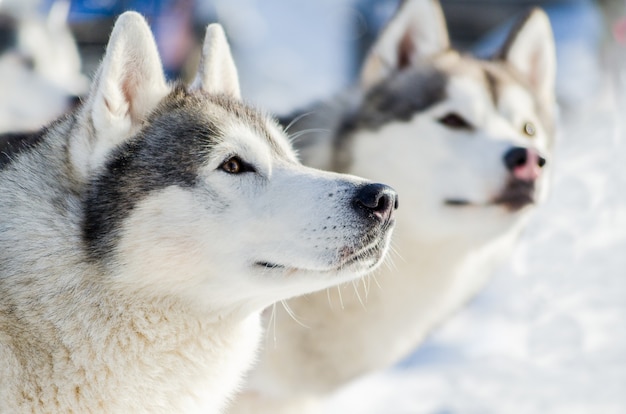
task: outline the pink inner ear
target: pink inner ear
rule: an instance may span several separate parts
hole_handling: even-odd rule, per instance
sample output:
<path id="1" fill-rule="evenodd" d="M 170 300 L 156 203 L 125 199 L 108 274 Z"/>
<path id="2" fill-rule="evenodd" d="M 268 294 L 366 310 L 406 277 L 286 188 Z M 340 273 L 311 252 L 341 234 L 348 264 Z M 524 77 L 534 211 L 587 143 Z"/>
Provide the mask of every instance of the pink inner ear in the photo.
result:
<path id="1" fill-rule="evenodd" d="M 122 88 L 122 92 L 127 103 L 128 107 L 129 115 L 133 116 L 133 93 L 137 94 L 138 83 L 133 75 L 128 73 L 125 77 L 124 81 L 121 86 Z"/>
<path id="2" fill-rule="evenodd" d="M 416 47 L 412 38 L 410 31 L 407 31 L 404 35 L 401 41 L 398 46 L 397 55 L 397 69 L 403 69 L 411 65 L 415 54 L 415 49 Z"/>

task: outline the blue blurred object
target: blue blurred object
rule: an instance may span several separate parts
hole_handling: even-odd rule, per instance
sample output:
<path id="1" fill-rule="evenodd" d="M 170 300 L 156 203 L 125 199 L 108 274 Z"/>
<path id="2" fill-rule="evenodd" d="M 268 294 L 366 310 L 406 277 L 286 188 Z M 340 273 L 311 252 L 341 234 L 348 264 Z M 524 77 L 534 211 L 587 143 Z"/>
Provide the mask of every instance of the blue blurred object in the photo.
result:
<path id="1" fill-rule="evenodd" d="M 182 69 L 195 43 L 195 36 L 193 28 L 193 21 L 195 0 L 75 0 L 71 2 L 69 20 L 71 24 L 88 24 L 93 21 L 105 19 L 112 19 L 124 12 L 130 10 L 139 12 L 149 21 L 157 43 L 166 75 L 171 80 L 179 77 Z M 45 0 L 42 5 L 45 14 L 55 0 Z M 104 44 L 109 36 L 107 32 L 101 40 Z"/>
<path id="2" fill-rule="evenodd" d="M 127 10 L 136 10 L 148 18 L 154 33 L 168 78 L 176 78 L 194 46 L 201 40 L 203 28 L 211 21 L 219 20 L 227 31 L 237 63 L 245 96 L 254 103 L 278 112 L 287 112 L 316 100 L 328 98 L 354 82 L 358 75 L 362 61 L 380 31 L 398 7 L 400 0 L 319 0 L 294 3 L 287 0 L 121 0 L 76 0 L 71 2 L 70 21 L 75 24 L 82 24 L 84 32 L 93 33 L 92 22 L 106 20 L 97 36 L 90 36 L 86 43 L 105 45 L 113 17 Z M 531 2 L 524 0 L 441 0 L 454 46 L 463 51 L 472 51 L 481 56 L 489 55 L 501 45 L 516 16 L 534 4 L 546 9 L 553 24 L 557 46 L 559 73 L 557 92 L 562 101 L 575 101 L 598 86 L 592 75 L 598 64 L 599 44 L 603 34 L 602 16 L 594 0 L 542 0 Z M 43 0 L 44 10 L 55 0 Z M 576 78 L 577 85 L 566 85 Z M 97 48 L 93 54 L 102 53 Z"/>
<path id="3" fill-rule="evenodd" d="M 592 0 L 572 0 L 556 4 L 548 5 L 543 8 L 549 16 L 557 45 L 557 52 L 564 45 L 574 43 L 591 51 L 597 51 L 602 38 L 603 30 L 602 19 L 597 5 Z M 520 16 L 514 16 L 482 37 L 472 49 L 477 56 L 484 57 L 489 57 L 501 47 L 516 20 Z"/>
<path id="4" fill-rule="evenodd" d="M 74 22 L 83 20 L 96 19 L 106 17 L 114 17 L 128 10 L 134 10 L 146 16 L 157 16 L 177 1 L 175 0 L 79 0 L 71 1 L 70 14 L 70 21 Z M 56 0 L 45 0 L 42 5 L 43 10 L 47 11 Z"/>

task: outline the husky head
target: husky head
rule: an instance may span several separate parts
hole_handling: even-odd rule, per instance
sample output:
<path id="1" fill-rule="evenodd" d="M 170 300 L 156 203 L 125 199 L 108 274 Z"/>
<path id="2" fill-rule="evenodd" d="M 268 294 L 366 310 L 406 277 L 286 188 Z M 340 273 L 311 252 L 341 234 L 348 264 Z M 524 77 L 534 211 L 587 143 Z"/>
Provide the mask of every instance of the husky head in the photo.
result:
<path id="1" fill-rule="evenodd" d="M 67 24 L 67 17 L 69 9 L 69 1 L 58 1 L 53 4 L 47 19 L 28 17 L 15 18 L 9 15 L 5 15 L 7 29 L 11 31 L 14 39 L 0 58 L 0 131 L 36 130 L 66 111 L 76 103 L 78 97 L 87 93 L 88 80 L 81 72 L 81 61 L 76 43 Z"/>
<path id="2" fill-rule="evenodd" d="M 378 266 L 386 251 L 397 201 L 395 192 L 389 187 L 353 177 L 306 168 L 298 162 L 281 128 L 271 119 L 241 102 L 236 69 L 220 25 L 208 26 L 199 70 L 191 87 L 166 85 L 154 40 L 144 20 L 132 11 L 121 16 L 116 24 L 96 79 L 79 117 L 83 131 L 72 138 L 68 149 L 75 173 L 87 186 L 81 232 L 89 260 L 101 267 L 118 286 L 160 296 L 172 296 L 215 309 L 262 308 L 278 300 L 319 289 L 354 278 Z"/>
<path id="3" fill-rule="evenodd" d="M 54 85 L 72 95 L 80 96 L 87 92 L 88 80 L 81 72 L 81 59 L 76 43 L 67 22 L 70 5 L 69 1 L 56 1 L 52 6 L 46 20 L 36 19 L 25 19 L 20 22 L 17 37 L 17 49 L 22 56 L 29 60 L 34 71 Z"/>
<path id="4" fill-rule="evenodd" d="M 335 169 L 391 183 L 403 196 L 403 204 L 410 206 L 402 216 L 402 226 L 412 229 L 414 236 L 431 240 L 469 231 L 492 236 L 507 228 L 545 195 L 547 171 L 553 141 L 555 108 L 554 86 L 555 78 L 555 51 L 550 25 L 545 12 L 534 9 L 519 23 L 500 52 L 490 60 L 482 60 L 461 54 L 450 48 L 447 30 L 439 4 L 431 0 L 413 0 L 403 2 L 399 11 L 386 27 L 366 58 L 361 75 L 362 99 L 357 110 L 344 120 L 335 158 Z"/>

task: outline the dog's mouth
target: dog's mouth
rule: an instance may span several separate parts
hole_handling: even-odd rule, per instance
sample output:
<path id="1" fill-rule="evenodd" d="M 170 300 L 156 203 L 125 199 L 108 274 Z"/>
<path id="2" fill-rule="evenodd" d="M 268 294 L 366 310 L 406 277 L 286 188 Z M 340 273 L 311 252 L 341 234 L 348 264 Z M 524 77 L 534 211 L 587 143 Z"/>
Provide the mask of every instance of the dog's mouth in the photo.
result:
<path id="1" fill-rule="evenodd" d="M 285 269 L 288 267 L 287 266 L 271 262 L 263 261 L 257 261 L 259 262 L 255 262 L 254 266 L 264 268 L 270 270 L 276 270 Z"/>
<path id="2" fill-rule="evenodd" d="M 348 247 L 341 248 L 340 255 L 341 259 L 336 269 L 339 271 L 355 267 L 367 270 L 377 266 L 377 265 L 384 257 L 386 250 L 386 243 L 382 240 L 357 250 L 356 249 Z"/>
<path id="3" fill-rule="evenodd" d="M 444 200 L 444 204 L 447 206 L 456 207 L 462 207 L 474 205 L 474 203 L 473 203 L 468 200 L 464 199 L 449 198 Z"/>
<path id="4" fill-rule="evenodd" d="M 375 237 L 369 237 L 360 243 L 360 247 L 350 245 L 340 248 L 337 253 L 337 259 L 332 265 L 316 268 L 293 265 L 263 260 L 254 262 L 255 267 L 268 271 L 272 271 L 293 272 L 298 271 L 324 273 L 340 272 L 345 270 L 368 271 L 376 267 L 383 261 L 386 254 L 389 238 L 389 232 L 383 232 L 382 235 Z"/>
<path id="5" fill-rule="evenodd" d="M 458 198 L 448 198 L 443 201 L 445 205 L 450 207 L 493 206 L 502 206 L 509 211 L 514 212 L 518 211 L 527 206 L 535 203 L 535 181 L 511 180 L 506 186 L 504 190 L 497 196 L 489 202 L 485 203 L 475 203 L 466 199 Z"/>
<path id="6" fill-rule="evenodd" d="M 337 272 L 362 264 L 360 267 L 370 268 L 375 267 L 384 255 L 384 249 L 378 246 L 373 246 L 350 254 L 346 257 L 342 257 L 338 264 L 329 267 L 311 268 L 288 265 L 265 261 L 259 261 L 254 263 L 255 267 L 270 271 L 293 271 L 316 272 L 320 273 Z"/>
<path id="7" fill-rule="evenodd" d="M 528 205 L 535 203 L 535 181 L 511 180 L 502 193 L 493 200 L 493 204 L 497 205 L 501 205 L 513 212 L 517 211 Z"/>

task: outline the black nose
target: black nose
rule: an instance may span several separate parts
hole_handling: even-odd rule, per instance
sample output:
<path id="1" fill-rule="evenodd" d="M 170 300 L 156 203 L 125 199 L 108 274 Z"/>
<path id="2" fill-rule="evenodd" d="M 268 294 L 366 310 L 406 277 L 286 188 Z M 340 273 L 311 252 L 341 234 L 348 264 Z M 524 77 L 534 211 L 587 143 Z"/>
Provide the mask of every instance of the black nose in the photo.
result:
<path id="1" fill-rule="evenodd" d="M 360 188 L 357 192 L 354 198 L 353 204 L 356 210 L 368 217 L 373 217 L 386 222 L 391 216 L 393 211 L 398 208 L 398 194 L 390 187 L 383 184 L 367 184 Z"/>
<path id="2" fill-rule="evenodd" d="M 521 147 L 513 147 L 505 153 L 503 160 L 506 167 L 510 172 L 515 172 L 516 168 L 523 167 L 528 163 L 529 159 L 529 149 Z M 546 159 L 537 153 L 537 165 L 542 168 L 546 163 Z"/>

